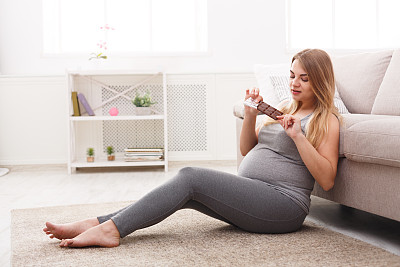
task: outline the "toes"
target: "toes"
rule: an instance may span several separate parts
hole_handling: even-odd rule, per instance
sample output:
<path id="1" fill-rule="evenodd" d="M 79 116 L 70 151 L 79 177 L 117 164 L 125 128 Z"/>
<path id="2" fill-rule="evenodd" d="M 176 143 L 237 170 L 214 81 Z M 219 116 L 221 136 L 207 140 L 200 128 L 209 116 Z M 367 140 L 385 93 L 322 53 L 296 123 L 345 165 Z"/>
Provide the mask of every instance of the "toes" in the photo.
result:
<path id="1" fill-rule="evenodd" d="M 61 240 L 61 241 L 59 246 L 62 247 L 67 247 L 72 245 L 74 241 L 73 239 L 65 239 Z"/>
<path id="2" fill-rule="evenodd" d="M 54 227 L 55 225 L 49 222 L 44 223 L 46 224 L 46 228 L 49 229 L 47 230 L 54 229 Z"/>
<path id="3" fill-rule="evenodd" d="M 67 246 L 71 246 L 74 242 L 74 240 L 72 239 L 68 239 L 67 242 Z"/>
<path id="4" fill-rule="evenodd" d="M 44 231 L 46 235 L 52 235 L 54 234 L 50 231 Z"/>

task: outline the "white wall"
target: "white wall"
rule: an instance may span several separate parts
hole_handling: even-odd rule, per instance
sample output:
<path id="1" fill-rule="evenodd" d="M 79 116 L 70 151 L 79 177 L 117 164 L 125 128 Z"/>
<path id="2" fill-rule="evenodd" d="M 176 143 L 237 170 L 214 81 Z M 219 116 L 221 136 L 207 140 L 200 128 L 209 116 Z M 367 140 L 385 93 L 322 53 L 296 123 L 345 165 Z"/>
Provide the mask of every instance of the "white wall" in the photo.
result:
<path id="1" fill-rule="evenodd" d="M 285 52 L 285 0 L 208 0 L 209 38 L 210 54 L 205 56 L 189 57 L 160 57 L 146 58 L 142 57 L 126 58 L 109 58 L 110 65 L 120 68 L 143 69 L 153 69 L 161 66 L 165 71 L 177 73 L 182 72 L 252 72 L 254 63 L 282 63 L 290 59 L 290 55 Z M 41 49 L 41 0 L 0 0 L 0 73 L 4 75 L 37 75 L 64 74 L 65 67 L 76 68 L 87 64 L 87 57 L 79 58 L 71 58 L 43 57 Z"/>
<path id="2" fill-rule="evenodd" d="M 64 77 L 48 77 L 0 78 L 0 164 L 25 164 L 62 163 L 66 162 L 67 140 L 67 94 L 66 85 Z"/>
<path id="3" fill-rule="evenodd" d="M 41 54 L 41 0 L 0 0 L 0 74 L 0 147 L 0 164 L 66 163 L 66 117 L 67 113 L 66 102 L 66 87 L 64 75 L 66 68 L 76 68 L 87 64 L 87 58 L 44 58 Z M 207 73 L 216 74 L 215 87 L 215 104 L 224 99 L 224 105 L 216 107 L 215 129 L 214 136 L 217 147 L 212 159 L 234 159 L 236 155 L 235 130 L 232 109 L 233 104 L 242 97 L 242 90 L 248 87 L 256 85 L 251 73 L 255 63 L 281 63 L 290 60 L 291 55 L 285 52 L 285 0 L 209 0 L 208 5 L 209 13 L 209 35 L 210 55 L 195 57 L 111 58 L 108 67 L 120 69 L 125 68 L 143 70 L 159 68 L 171 73 Z"/>

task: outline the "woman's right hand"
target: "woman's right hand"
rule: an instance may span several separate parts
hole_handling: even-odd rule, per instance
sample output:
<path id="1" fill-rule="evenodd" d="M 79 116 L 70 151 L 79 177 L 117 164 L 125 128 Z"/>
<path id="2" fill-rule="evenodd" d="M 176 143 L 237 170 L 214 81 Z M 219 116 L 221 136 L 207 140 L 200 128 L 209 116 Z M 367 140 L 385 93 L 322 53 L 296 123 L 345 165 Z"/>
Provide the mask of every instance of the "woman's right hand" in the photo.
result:
<path id="1" fill-rule="evenodd" d="M 263 97 L 260 95 L 259 94 L 259 90 L 258 88 L 254 88 L 250 90 L 248 89 L 246 89 L 246 93 L 245 100 L 246 100 L 250 97 L 256 102 L 258 103 L 262 101 L 263 101 Z M 257 109 L 245 105 L 244 106 L 245 117 L 252 116 L 256 117 L 259 112 Z"/>

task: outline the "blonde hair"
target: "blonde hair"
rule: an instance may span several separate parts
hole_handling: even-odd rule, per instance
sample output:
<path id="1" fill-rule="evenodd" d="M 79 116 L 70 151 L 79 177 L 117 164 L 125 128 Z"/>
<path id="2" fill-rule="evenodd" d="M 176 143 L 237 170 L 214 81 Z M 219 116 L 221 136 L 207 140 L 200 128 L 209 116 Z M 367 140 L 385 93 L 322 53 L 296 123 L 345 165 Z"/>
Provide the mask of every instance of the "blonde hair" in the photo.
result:
<path id="1" fill-rule="evenodd" d="M 318 49 L 306 49 L 293 56 L 292 63 L 296 60 L 300 63 L 308 75 L 309 81 L 316 100 L 315 109 L 311 117 L 306 126 L 306 137 L 312 145 L 316 148 L 318 147 L 328 131 L 328 122 L 330 114 L 334 114 L 341 122 L 341 117 L 337 109 L 334 105 L 335 84 L 333 67 L 330 57 L 325 51 Z M 281 104 L 277 108 L 286 114 L 294 114 L 301 108 L 302 102 L 300 101 L 293 100 L 288 103 Z M 264 121 L 264 126 L 277 122 L 269 118 Z"/>

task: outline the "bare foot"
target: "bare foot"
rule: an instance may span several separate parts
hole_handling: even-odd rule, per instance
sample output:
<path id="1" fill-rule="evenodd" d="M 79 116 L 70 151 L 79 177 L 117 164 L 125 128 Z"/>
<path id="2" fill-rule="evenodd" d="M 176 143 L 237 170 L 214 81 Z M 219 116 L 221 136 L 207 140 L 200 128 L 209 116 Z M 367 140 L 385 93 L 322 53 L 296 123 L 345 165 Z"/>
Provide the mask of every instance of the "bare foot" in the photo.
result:
<path id="1" fill-rule="evenodd" d="M 62 239 L 73 238 L 93 227 L 99 225 L 99 222 L 97 218 L 93 218 L 89 219 L 76 222 L 64 224 L 55 224 L 48 222 L 46 222 L 46 227 L 42 230 L 51 238 L 56 238 L 62 240 Z"/>
<path id="2" fill-rule="evenodd" d="M 117 228 L 112 220 L 109 220 L 97 226 L 91 228 L 79 235 L 72 239 L 63 239 L 60 244 L 60 247 L 80 247 L 93 246 L 110 247 L 114 247 L 119 246 L 120 236 L 119 232 Z"/>

